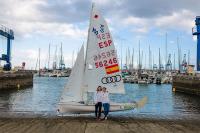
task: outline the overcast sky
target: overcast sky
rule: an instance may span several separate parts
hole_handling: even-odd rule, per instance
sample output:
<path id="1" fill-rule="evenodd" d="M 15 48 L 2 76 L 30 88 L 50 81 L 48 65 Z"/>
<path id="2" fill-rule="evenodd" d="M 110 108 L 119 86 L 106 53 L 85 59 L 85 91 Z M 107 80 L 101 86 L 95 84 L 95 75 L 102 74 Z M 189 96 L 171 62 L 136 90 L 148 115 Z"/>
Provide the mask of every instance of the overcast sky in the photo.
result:
<path id="1" fill-rule="evenodd" d="M 94 2 L 101 13 L 106 19 L 113 36 L 114 42 L 118 51 L 123 51 L 123 58 L 125 59 L 126 48 L 135 49 L 135 67 L 137 62 L 138 48 L 138 42 L 141 41 L 141 48 L 144 54 L 143 65 L 145 65 L 145 53 L 146 55 L 146 68 L 148 65 L 148 47 L 151 47 L 154 57 L 154 62 L 158 63 L 158 49 L 161 48 L 163 64 L 165 60 L 165 34 L 168 33 L 168 53 L 176 54 L 176 63 L 177 61 L 177 37 L 179 37 L 182 54 L 187 54 L 190 49 L 190 63 L 195 64 L 196 56 L 196 39 L 192 36 L 191 29 L 195 26 L 194 21 L 196 16 L 200 15 L 200 0 L 176 0 L 172 1 L 168 0 L 0 0 L 0 24 L 8 27 L 14 30 L 15 34 L 15 40 L 13 41 L 12 52 L 12 59 L 13 65 L 21 65 L 21 62 L 26 62 L 28 68 L 35 68 L 36 61 L 38 54 L 38 48 L 41 48 L 42 64 L 44 67 L 47 62 L 48 45 L 51 44 L 51 63 L 53 60 L 56 46 L 59 48 L 62 41 L 63 44 L 64 57 L 66 66 L 71 66 L 71 61 L 73 50 L 75 54 L 81 46 L 87 39 L 87 33 L 89 21 L 89 16 L 92 2 Z M 6 40 L 0 36 L 0 53 L 5 52 L 5 44 Z M 121 56 L 121 52 L 119 52 L 119 56 Z M 172 63 L 173 61 L 173 55 L 172 57 Z"/>

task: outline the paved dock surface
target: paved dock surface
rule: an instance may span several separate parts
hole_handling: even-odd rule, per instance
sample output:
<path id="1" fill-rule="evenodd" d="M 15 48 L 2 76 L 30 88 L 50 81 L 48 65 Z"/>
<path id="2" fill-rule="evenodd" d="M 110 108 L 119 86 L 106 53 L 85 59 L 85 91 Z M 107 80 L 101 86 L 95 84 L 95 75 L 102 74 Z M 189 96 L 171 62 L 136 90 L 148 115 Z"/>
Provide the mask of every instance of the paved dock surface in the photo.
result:
<path id="1" fill-rule="evenodd" d="M 195 133 L 199 132 L 200 133 L 200 121 L 193 121 L 173 120 L 161 120 L 139 119 L 115 118 L 110 118 L 110 120 L 102 121 L 98 121 L 93 118 L 84 118 L 76 117 L 74 118 L 67 117 L 63 118 L 0 118 L 0 133 L 168 133 L 172 132 L 179 133 Z"/>

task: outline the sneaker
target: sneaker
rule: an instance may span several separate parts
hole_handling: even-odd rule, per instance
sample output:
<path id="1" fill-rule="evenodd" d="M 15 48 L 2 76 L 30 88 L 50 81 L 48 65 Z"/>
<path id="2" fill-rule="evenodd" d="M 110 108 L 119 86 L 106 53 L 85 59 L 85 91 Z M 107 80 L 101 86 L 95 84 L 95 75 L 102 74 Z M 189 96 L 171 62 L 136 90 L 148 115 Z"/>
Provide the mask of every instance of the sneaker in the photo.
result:
<path id="1" fill-rule="evenodd" d="M 106 120 L 107 120 L 107 117 L 103 118 Z"/>
<path id="2" fill-rule="evenodd" d="M 105 118 L 101 118 L 101 121 L 105 120 Z"/>

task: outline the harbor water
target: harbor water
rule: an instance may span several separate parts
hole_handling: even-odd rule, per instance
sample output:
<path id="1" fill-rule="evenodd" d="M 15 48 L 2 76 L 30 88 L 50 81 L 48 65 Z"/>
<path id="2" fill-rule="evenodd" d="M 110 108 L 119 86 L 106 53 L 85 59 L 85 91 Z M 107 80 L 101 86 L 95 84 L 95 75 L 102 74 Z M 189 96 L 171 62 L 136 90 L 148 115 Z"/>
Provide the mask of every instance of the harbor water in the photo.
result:
<path id="1" fill-rule="evenodd" d="M 128 117 L 152 118 L 167 119 L 200 119 L 200 98 L 196 96 L 183 94 L 181 93 L 176 93 L 172 92 L 172 88 L 170 84 L 164 84 L 160 85 L 152 84 L 147 85 L 131 84 L 125 84 L 126 94 L 122 95 L 116 94 L 109 95 L 111 100 L 117 102 L 132 102 L 137 101 L 145 96 L 149 99 L 146 104 L 143 108 L 126 111 L 114 112 L 109 114 L 113 116 Z M 57 104 L 59 101 L 60 96 L 64 87 L 67 82 L 67 78 L 42 77 L 34 77 L 34 83 L 33 87 L 29 88 L 12 91 L 0 91 L 0 116 L 4 117 L 7 116 L 22 116 L 26 117 L 33 116 L 52 117 L 57 115 L 56 110 Z M 88 115 L 93 115 L 92 113 Z"/>

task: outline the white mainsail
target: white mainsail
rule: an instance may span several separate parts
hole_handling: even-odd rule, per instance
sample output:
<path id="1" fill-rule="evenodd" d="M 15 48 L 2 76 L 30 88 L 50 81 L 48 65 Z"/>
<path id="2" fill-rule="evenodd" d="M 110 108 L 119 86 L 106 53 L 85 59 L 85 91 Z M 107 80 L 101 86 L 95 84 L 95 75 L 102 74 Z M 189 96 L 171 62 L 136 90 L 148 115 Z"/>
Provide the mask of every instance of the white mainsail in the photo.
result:
<path id="1" fill-rule="evenodd" d="M 69 78 L 66 86 L 65 87 L 60 100 L 61 103 L 74 101 L 78 102 L 83 100 L 82 97 L 83 92 L 82 89 L 82 85 L 84 70 L 84 47 L 82 44 L 81 50 L 79 52 L 73 68 Z"/>
<path id="2" fill-rule="evenodd" d="M 110 93 L 125 93 L 124 87 L 118 61 L 117 54 L 112 37 L 105 20 L 95 7 L 93 4 L 90 20 L 90 25 L 88 33 L 88 39 L 86 51 L 86 63 L 84 75 L 84 81 L 83 83 L 85 92 L 95 92 L 96 89 L 99 85 L 103 87 L 106 87 Z"/>

